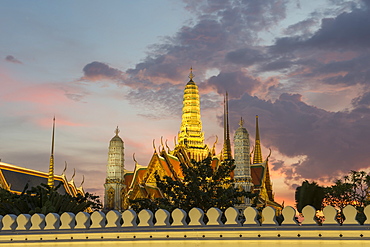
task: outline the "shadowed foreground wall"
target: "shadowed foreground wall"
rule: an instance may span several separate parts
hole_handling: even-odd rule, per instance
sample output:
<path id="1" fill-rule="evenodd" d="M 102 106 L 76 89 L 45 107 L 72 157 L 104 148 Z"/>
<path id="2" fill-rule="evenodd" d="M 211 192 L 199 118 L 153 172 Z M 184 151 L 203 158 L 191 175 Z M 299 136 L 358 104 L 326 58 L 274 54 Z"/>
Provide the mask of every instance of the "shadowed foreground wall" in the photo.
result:
<path id="1" fill-rule="evenodd" d="M 318 226 L 314 219 L 315 210 L 310 206 L 303 208 L 304 220 L 299 224 L 294 220 L 295 210 L 291 207 L 285 207 L 282 212 L 284 219 L 280 226 L 276 221 L 275 210 L 267 206 L 262 212 L 262 225 L 257 219 L 257 210 L 250 207 L 243 211 L 246 219 L 242 225 L 238 220 L 238 211 L 234 208 L 228 208 L 225 212 L 226 223 L 221 223 L 222 212 L 216 208 L 212 208 L 206 212 L 208 220 L 206 225 L 203 220 L 204 212 L 197 208 L 193 208 L 188 215 L 182 209 L 177 209 L 170 214 L 165 210 L 159 210 L 154 214 L 148 210 L 141 211 L 137 216 L 133 210 L 126 210 L 122 214 L 116 211 L 109 211 L 106 215 L 101 212 L 95 212 L 91 215 L 82 211 L 76 215 L 69 213 L 65 213 L 60 216 L 56 214 L 49 214 L 45 216 L 40 214 L 31 215 L 7 215 L 1 218 L 0 245 L 21 246 L 136 246 L 144 247 L 167 246 L 184 246 L 270 246 L 368 246 L 370 241 L 370 221 L 366 220 L 364 225 L 359 225 L 355 219 L 357 211 L 350 205 L 344 209 L 346 220 L 340 226 L 335 220 L 336 210 L 329 206 L 324 209 L 325 220 L 322 226 Z M 365 214 L 370 220 L 370 207 L 366 207 Z"/>

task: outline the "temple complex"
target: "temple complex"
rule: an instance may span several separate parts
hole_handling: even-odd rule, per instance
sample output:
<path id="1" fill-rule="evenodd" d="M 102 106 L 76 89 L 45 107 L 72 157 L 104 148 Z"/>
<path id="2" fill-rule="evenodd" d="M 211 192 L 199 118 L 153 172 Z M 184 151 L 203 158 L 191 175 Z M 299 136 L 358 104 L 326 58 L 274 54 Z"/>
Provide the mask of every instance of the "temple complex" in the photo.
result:
<path id="1" fill-rule="evenodd" d="M 229 128 L 228 103 L 228 93 L 225 94 L 224 105 L 224 140 L 222 152 L 216 154 L 215 143 L 211 149 L 204 142 L 204 133 L 202 129 L 200 98 L 198 88 L 193 79 L 194 75 L 191 68 L 188 82 L 185 87 L 184 91 L 181 126 L 177 138 L 178 142 L 172 150 L 162 139 L 160 148 L 154 147 L 153 154 L 147 166 L 139 165 L 134 157 L 135 166 L 134 171 L 125 171 L 124 160 L 124 143 L 118 135 L 119 131 L 117 126 L 116 134 L 110 141 L 108 156 L 107 173 L 105 186 L 104 209 L 109 210 L 113 209 L 121 211 L 129 208 L 129 200 L 146 198 L 151 199 L 163 197 L 162 192 L 157 188 L 155 176 L 157 173 L 161 178 L 168 176 L 175 180 L 180 180 L 184 178 L 180 164 L 191 166 L 191 160 L 200 161 L 208 157 L 212 158 L 211 166 L 215 169 L 224 161 L 233 159 Z M 274 196 L 269 172 L 268 161 L 269 155 L 264 159 L 262 155 L 258 123 L 258 116 L 256 116 L 256 137 L 252 154 L 250 150 L 249 132 L 243 127 L 243 119 L 239 122 L 239 126 L 234 135 L 234 156 L 236 168 L 230 177 L 234 179 L 236 187 L 256 194 L 255 199 L 241 198 L 241 204 L 235 206 L 241 210 L 253 204 L 259 207 L 272 206 L 280 211 L 282 206 L 274 201 Z"/>

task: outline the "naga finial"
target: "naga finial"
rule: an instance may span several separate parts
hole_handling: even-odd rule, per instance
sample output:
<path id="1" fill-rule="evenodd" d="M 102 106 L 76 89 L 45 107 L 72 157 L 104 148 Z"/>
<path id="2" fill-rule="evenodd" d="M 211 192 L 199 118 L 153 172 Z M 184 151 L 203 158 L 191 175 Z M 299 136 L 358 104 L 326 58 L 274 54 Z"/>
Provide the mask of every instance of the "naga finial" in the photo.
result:
<path id="1" fill-rule="evenodd" d="M 82 187 L 85 181 L 85 178 L 83 174 L 83 177 L 80 187 Z"/>
<path id="2" fill-rule="evenodd" d="M 76 170 L 75 169 L 74 167 L 74 172 L 71 179 L 72 181 L 74 179 Z"/>
<path id="3" fill-rule="evenodd" d="M 65 167 L 62 173 L 63 174 L 65 175 L 65 173 L 67 169 L 67 162 L 65 160 Z"/>
<path id="4" fill-rule="evenodd" d="M 136 165 L 137 161 L 135 157 L 135 153 L 133 153 L 133 159 Z"/>
<path id="5" fill-rule="evenodd" d="M 269 154 L 266 159 L 267 161 L 271 155 L 272 151 L 271 152 L 271 148 L 269 148 Z"/>
<path id="6" fill-rule="evenodd" d="M 166 138 L 165 145 L 167 147 L 168 151 L 168 153 L 170 153 L 170 149 L 168 145 L 168 140 Z"/>
<path id="7" fill-rule="evenodd" d="M 162 149 L 164 149 L 163 136 L 161 136 L 161 143 Z"/>
<path id="8" fill-rule="evenodd" d="M 153 139 L 153 148 L 156 153 L 155 140 L 156 139 Z"/>

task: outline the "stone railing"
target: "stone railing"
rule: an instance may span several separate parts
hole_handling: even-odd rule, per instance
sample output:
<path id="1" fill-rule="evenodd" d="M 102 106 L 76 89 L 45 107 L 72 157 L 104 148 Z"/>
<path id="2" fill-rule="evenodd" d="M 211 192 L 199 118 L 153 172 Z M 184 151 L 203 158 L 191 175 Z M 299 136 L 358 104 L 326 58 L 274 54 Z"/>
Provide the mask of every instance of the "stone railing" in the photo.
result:
<path id="1" fill-rule="evenodd" d="M 223 212 L 217 208 L 211 208 L 205 213 L 200 208 L 192 208 L 188 214 L 182 209 L 176 209 L 170 214 L 167 210 L 160 209 L 154 213 L 149 210 L 142 210 L 137 214 L 132 210 L 127 210 L 122 213 L 112 210 L 106 214 L 97 211 L 92 213 L 80 212 L 75 215 L 71 213 L 64 213 L 60 216 L 54 213 L 29 215 L 28 214 L 0 216 L 0 243 L 16 243 L 24 245 L 30 244 L 50 245 L 50 241 L 57 241 L 62 244 L 69 245 L 85 243 L 102 246 L 104 243 L 112 245 L 112 241 L 118 245 L 120 241 L 140 242 L 142 246 L 159 246 L 170 241 L 181 241 L 177 245 L 190 241 L 209 243 L 216 246 L 226 240 L 235 243 L 254 242 L 260 244 L 257 246 L 268 246 L 273 246 L 277 243 L 291 244 L 292 241 L 301 241 L 301 246 L 308 241 L 319 246 L 324 246 L 322 240 L 339 241 L 342 246 L 370 240 L 370 205 L 363 210 L 367 219 L 362 226 L 356 220 L 357 210 L 351 206 L 345 207 L 343 211 L 346 220 L 340 225 L 336 220 L 337 210 L 329 205 L 323 211 L 325 219 L 320 227 L 315 219 L 315 209 L 311 206 L 307 206 L 302 210 L 303 218 L 301 223 L 296 222 L 296 211 L 293 207 L 287 206 L 282 211 L 283 220 L 281 224 L 277 222 L 275 208 L 267 207 L 262 210 L 261 221 L 258 219 L 259 213 L 255 208 L 249 207 L 244 210 L 245 222 L 239 222 L 239 211 L 231 207 Z M 226 221 L 221 221 L 223 214 Z M 205 214 L 208 220 L 204 222 Z"/>

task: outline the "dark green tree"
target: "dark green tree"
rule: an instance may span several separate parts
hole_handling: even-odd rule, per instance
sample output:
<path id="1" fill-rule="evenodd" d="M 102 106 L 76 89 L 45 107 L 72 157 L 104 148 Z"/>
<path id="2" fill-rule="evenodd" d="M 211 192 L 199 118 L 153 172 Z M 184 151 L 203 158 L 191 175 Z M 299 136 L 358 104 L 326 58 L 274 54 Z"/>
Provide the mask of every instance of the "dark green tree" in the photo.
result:
<path id="1" fill-rule="evenodd" d="M 84 195 L 79 194 L 75 197 L 68 194 L 61 195 L 57 190 L 60 185 L 55 188 L 51 188 L 44 184 L 39 185 L 28 190 L 28 186 L 27 185 L 21 194 L 12 193 L 4 189 L 0 189 L 0 215 L 11 214 L 26 214 L 43 213 L 41 214 L 56 213 L 61 214 L 65 212 L 71 212 L 76 214 L 81 211 L 84 211 L 88 209 L 95 210 L 101 209 L 101 204 L 98 196 L 87 193 Z"/>
<path id="2" fill-rule="evenodd" d="M 147 199 L 142 199 L 131 201 L 133 210 L 139 211 L 144 208 L 155 210 L 159 208 L 163 208 L 171 211 L 176 208 L 181 208 L 188 212 L 192 207 L 197 207 L 205 211 L 212 207 L 216 207 L 222 210 L 240 203 L 240 198 L 245 197 L 252 198 L 254 195 L 249 192 L 239 190 L 234 186 L 234 182 L 230 175 L 235 168 L 234 160 L 223 161 L 216 170 L 211 165 L 211 158 L 207 158 L 199 163 L 193 160 L 191 166 L 180 164 L 184 177 L 183 181 L 174 180 L 166 175 L 162 180 L 158 174 L 156 176 L 157 186 L 163 194 L 165 198 L 159 198 L 151 200 Z"/>
<path id="3" fill-rule="evenodd" d="M 309 181 L 305 180 L 302 184 L 301 186 L 297 187 L 295 193 L 295 197 L 296 207 L 299 213 L 302 213 L 302 209 L 307 205 L 311 205 L 312 206 L 317 210 L 321 210 L 322 206 L 323 198 L 324 200 L 325 194 L 324 187 L 319 186 L 316 182 L 314 182 L 310 183 Z"/>

